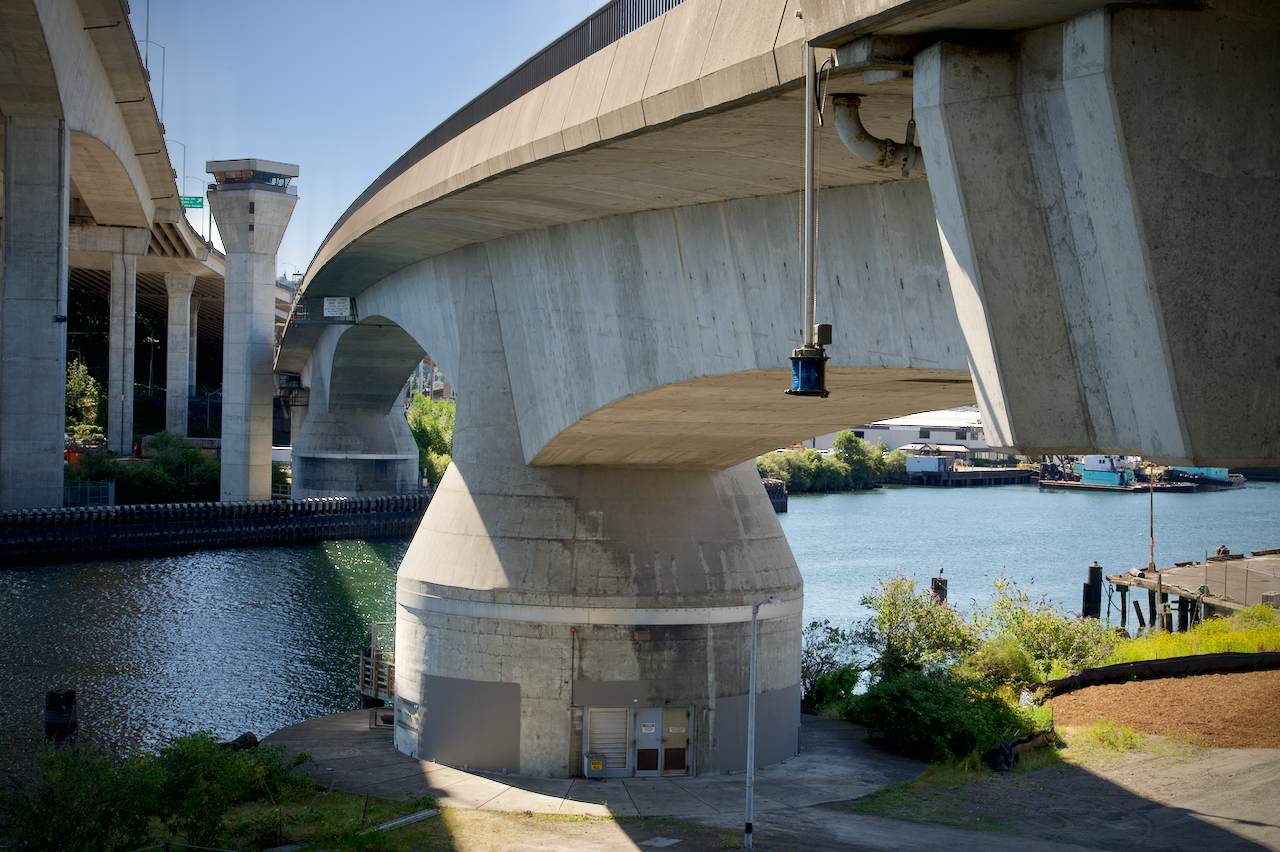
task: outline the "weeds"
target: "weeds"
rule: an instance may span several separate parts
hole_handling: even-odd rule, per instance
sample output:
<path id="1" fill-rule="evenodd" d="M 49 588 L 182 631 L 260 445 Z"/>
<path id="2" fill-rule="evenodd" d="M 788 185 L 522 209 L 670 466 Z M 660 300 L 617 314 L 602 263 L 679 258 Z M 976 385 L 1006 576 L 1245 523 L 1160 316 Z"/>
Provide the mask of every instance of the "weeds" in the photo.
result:
<path id="1" fill-rule="evenodd" d="M 1188 631 L 1175 633 L 1164 632 L 1118 643 L 1106 663 L 1120 663 L 1213 653 L 1280 651 L 1280 613 L 1266 606 L 1259 605 L 1238 612 L 1227 618 L 1214 618 L 1195 625 Z"/>

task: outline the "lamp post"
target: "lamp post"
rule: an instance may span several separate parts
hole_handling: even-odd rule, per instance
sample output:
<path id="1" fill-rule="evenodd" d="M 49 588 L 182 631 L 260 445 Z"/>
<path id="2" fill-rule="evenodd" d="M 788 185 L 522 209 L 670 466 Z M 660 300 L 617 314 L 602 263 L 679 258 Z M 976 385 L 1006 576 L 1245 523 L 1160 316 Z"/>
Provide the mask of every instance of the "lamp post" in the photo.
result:
<path id="1" fill-rule="evenodd" d="M 146 38 L 141 42 L 148 46 L 153 45 L 159 47 L 162 51 L 162 86 L 160 110 L 160 122 L 163 133 L 164 119 L 165 89 L 165 72 L 167 61 L 167 50 L 164 46 Z M 149 64 L 148 57 L 144 57 L 144 66 L 147 70 L 148 85 L 150 83 Z M 149 48 L 145 51 L 149 55 Z"/>
<path id="2" fill-rule="evenodd" d="M 752 603 L 749 693 L 747 737 L 747 769 L 744 848 L 753 848 L 753 809 L 755 766 L 755 729 L 757 678 L 757 622 L 759 609 L 762 605 L 780 603 L 778 598 L 770 597 L 763 601 Z"/>
<path id="3" fill-rule="evenodd" d="M 197 181 L 203 188 L 205 184 L 205 178 L 197 176 L 184 175 L 183 186 L 183 191 L 185 192 L 186 183 L 193 179 Z M 200 235 L 202 239 L 206 239 L 205 228 L 205 214 L 202 200 L 200 219 L 201 231 Z M 185 160 L 185 147 L 184 149 L 184 162 Z"/>

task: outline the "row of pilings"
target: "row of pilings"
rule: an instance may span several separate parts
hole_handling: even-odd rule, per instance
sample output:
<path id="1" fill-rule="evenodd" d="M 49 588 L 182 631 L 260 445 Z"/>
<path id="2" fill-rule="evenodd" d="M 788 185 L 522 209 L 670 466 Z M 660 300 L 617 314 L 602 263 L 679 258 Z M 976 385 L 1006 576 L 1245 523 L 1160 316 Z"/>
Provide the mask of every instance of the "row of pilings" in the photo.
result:
<path id="1" fill-rule="evenodd" d="M 157 555 L 206 549 L 302 544 L 326 540 L 413 535 L 431 499 L 428 492 L 379 497 L 325 498 L 217 503 L 190 503 L 36 509 L 0 512 L 0 566 L 23 564 Z"/>

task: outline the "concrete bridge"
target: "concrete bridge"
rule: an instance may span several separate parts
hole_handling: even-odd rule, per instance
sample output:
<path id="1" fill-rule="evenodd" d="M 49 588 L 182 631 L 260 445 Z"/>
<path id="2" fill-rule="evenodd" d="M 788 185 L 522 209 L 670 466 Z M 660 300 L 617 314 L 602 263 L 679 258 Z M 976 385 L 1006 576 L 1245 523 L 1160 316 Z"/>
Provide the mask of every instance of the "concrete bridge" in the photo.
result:
<path id="1" fill-rule="evenodd" d="M 459 390 L 453 463 L 398 573 L 396 744 L 404 751 L 451 764 L 559 777 L 583 771 L 582 755 L 612 749 L 608 767 L 624 774 L 725 772 L 744 768 L 748 638 L 752 603 L 779 598 L 761 609 L 759 762 L 780 761 L 796 750 L 802 581 L 750 460 L 761 451 L 872 419 L 978 401 L 992 444 L 1029 453 L 1111 451 L 1195 464 L 1280 464 L 1280 292 L 1275 271 L 1280 14 L 1267 2 L 1102 7 L 1091 0 L 1011 4 L 994 0 L 688 0 L 649 20 L 639 4 L 613 3 L 453 117 L 388 169 L 336 224 L 305 276 L 304 296 L 352 299 L 351 323 L 287 328 L 276 364 L 310 389 L 310 410 L 294 445 L 294 491 L 390 493 L 413 477 L 414 447 L 395 400 L 413 366 L 427 351 Z M 802 341 L 796 191 L 801 179 L 805 41 L 834 64 L 825 92 L 856 95 L 869 134 L 901 142 L 914 114 L 927 175 L 874 165 L 844 150 L 829 119 L 820 131 L 816 316 L 834 324 L 825 399 L 787 397 L 789 352 Z"/>
<path id="2" fill-rule="evenodd" d="M 194 383 L 195 341 L 220 336 L 224 262 L 186 222 L 156 108 L 122 0 L 5 0 L 0 3 L 0 144 L 3 153 L 2 227 L 0 247 L 0 509 L 62 506 L 68 285 L 110 296 L 110 356 L 107 436 L 109 449 L 128 454 L 133 440 L 134 316 L 138 311 L 168 318 L 167 429 L 180 435 L 187 432 L 187 388 Z"/>

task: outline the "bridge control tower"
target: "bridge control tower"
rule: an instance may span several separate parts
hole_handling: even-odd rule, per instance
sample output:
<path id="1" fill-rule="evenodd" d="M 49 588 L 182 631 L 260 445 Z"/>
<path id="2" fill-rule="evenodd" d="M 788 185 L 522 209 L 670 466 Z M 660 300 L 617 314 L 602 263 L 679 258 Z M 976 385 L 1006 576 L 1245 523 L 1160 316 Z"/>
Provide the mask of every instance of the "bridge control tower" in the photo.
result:
<path id="1" fill-rule="evenodd" d="M 270 500 L 272 405 L 275 385 L 273 372 L 276 256 L 297 200 L 296 188 L 289 184 L 300 172 L 296 165 L 253 159 L 206 162 L 206 170 L 214 175 L 216 183 L 210 186 L 208 198 L 226 250 L 222 431 L 221 494 L 222 501 Z"/>

